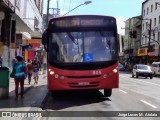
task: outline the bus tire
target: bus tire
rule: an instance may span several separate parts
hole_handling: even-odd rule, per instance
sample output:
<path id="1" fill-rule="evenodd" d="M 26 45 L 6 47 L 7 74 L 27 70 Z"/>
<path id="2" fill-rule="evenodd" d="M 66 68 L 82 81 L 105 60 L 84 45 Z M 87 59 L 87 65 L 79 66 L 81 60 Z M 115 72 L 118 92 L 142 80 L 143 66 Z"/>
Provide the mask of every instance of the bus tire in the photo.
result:
<path id="1" fill-rule="evenodd" d="M 112 93 L 112 89 L 104 89 L 104 94 L 106 97 L 110 97 Z"/>

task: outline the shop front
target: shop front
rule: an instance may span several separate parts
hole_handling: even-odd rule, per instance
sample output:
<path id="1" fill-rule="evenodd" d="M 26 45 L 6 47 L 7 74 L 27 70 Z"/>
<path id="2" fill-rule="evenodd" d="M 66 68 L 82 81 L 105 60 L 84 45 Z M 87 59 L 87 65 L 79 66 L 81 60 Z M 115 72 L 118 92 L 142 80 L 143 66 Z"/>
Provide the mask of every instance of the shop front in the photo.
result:
<path id="1" fill-rule="evenodd" d="M 147 64 L 147 54 L 148 48 L 139 48 L 138 50 L 138 54 L 137 61 L 135 62 L 143 64 Z"/>

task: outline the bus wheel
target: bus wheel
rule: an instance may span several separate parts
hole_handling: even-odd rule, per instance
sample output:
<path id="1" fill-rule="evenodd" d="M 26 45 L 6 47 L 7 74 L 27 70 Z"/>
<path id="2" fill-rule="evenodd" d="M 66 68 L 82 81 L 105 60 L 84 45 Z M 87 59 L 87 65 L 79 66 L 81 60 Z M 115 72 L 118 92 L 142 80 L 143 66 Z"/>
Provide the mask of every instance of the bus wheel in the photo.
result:
<path id="1" fill-rule="evenodd" d="M 112 89 L 104 89 L 104 94 L 106 97 L 110 97 L 112 93 Z"/>

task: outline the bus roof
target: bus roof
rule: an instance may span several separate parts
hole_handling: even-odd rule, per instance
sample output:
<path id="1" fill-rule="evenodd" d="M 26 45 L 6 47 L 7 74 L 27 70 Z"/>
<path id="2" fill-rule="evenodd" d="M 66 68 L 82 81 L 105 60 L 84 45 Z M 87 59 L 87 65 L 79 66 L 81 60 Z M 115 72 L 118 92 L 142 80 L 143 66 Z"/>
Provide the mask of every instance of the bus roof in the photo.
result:
<path id="1" fill-rule="evenodd" d="M 116 19 L 116 18 L 112 16 L 98 15 L 69 15 L 67 16 L 61 16 L 53 18 L 50 19 L 50 21 L 54 19 L 66 18 L 73 17 L 77 17 L 84 16 L 82 17 L 86 16 L 91 17 L 91 16 L 98 17 L 107 17 L 105 18 L 109 17 L 108 18 Z"/>

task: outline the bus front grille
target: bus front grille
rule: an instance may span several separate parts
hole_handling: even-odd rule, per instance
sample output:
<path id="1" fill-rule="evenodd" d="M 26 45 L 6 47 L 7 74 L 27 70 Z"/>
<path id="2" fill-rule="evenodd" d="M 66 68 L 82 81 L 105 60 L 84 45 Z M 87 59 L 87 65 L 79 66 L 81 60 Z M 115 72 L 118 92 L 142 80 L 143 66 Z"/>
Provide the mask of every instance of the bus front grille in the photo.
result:
<path id="1" fill-rule="evenodd" d="M 97 76 L 65 76 L 68 78 L 78 78 L 76 79 L 81 78 L 97 78 L 101 76 L 99 75 L 95 75 Z"/>

